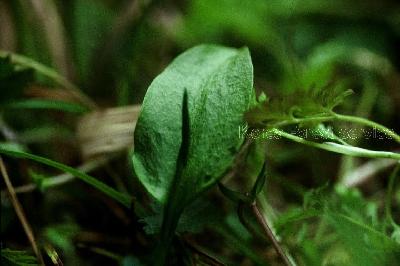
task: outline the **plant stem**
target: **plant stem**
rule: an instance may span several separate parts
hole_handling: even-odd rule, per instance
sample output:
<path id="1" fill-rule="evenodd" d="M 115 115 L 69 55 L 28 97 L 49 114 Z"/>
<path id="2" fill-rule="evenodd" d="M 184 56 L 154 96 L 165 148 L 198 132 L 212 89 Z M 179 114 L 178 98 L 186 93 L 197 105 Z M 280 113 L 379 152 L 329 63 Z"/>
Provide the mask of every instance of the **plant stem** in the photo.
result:
<path id="1" fill-rule="evenodd" d="M 391 159 L 400 160 L 400 154 L 392 152 L 376 151 L 369 150 L 361 148 L 348 145 L 344 145 L 331 142 L 321 143 L 306 140 L 297 136 L 291 134 L 278 129 L 272 129 L 271 132 L 279 136 L 286 138 L 295 142 L 307 145 L 312 147 L 321 149 L 341 154 L 352 156 L 356 156 L 370 158 L 387 158 Z"/>
<path id="2" fill-rule="evenodd" d="M 394 186 L 394 182 L 399 173 L 400 169 L 400 164 L 397 164 L 397 165 L 389 177 L 388 189 L 386 194 L 385 203 L 385 216 L 387 221 L 394 227 L 398 227 L 400 226 L 396 224 L 393 218 L 391 210 L 391 203 L 393 195 Z"/>
<path id="3" fill-rule="evenodd" d="M 334 118 L 338 120 L 343 121 L 355 123 L 375 128 L 379 131 L 385 134 L 386 134 L 392 138 L 397 142 L 400 143 L 400 136 L 393 131 L 382 125 L 370 120 L 360 117 L 344 115 L 334 113 Z"/>
<path id="4" fill-rule="evenodd" d="M 50 178 L 45 178 L 41 184 L 42 189 L 46 189 L 62 185 L 74 180 L 75 180 L 75 176 L 69 173 L 64 173 Z M 76 169 L 82 172 L 87 173 L 92 171 L 104 165 L 109 162 L 111 158 L 103 156 L 83 163 L 82 165 L 77 167 Z M 16 194 L 22 193 L 26 193 L 31 192 L 38 188 L 37 184 L 33 183 L 28 184 L 19 186 L 14 188 Z"/>
<path id="5" fill-rule="evenodd" d="M 24 211 L 17 197 L 5 166 L 1 156 L 0 157 L 0 169 L 8 191 L 10 196 L 11 201 L 14 207 L 16 213 L 21 223 L 27 237 L 37 258 L 40 265 L 44 265 L 43 258 L 39 248 L 37 245 L 33 232 L 33 231 L 27 219 Z"/>
<path id="6" fill-rule="evenodd" d="M 392 130 L 380 124 L 370 120 L 360 117 L 355 116 L 343 115 L 332 112 L 331 115 L 321 116 L 317 117 L 295 118 L 281 121 L 276 123 L 272 123 L 268 128 L 276 128 L 291 125 L 305 123 L 319 123 L 333 121 L 335 120 L 345 122 L 350 122 L 366 126 L 371 127 L 377 130 L 382 133 L 386 134 L 392 138 L 397 142 L 400 143 L 400 136 Z"/>
<path id="7" fill-rule="evenodd" d="M 270 227 L 259 210 L 256 204 L 256 202 L 255 202 L 251 204 L 251 209 L 256 218 L 258 222 L 261 226 L 265 234 L 271 242 L 273 245 L 275 250 L 282 260 L 287 266 L 292 266 L 293 264 L 289 259 L 285 253 L 283 249 L 276 238 Z"/>
<path id="8" fill-rule="evenodd" d="M 183 211 L 177 209 L 177 208 L 173 209 L 170 205 L 166 205 L 164 211 L 163 218 L 161 227 L 160 238 L 158 245 L 156 248 L 154 259 L 154 264 L 152 265 L 158 266 L 162 266 L 166 265 L 168 255 L 175 236 L 175 232 L 178 225 L 179 219 Z"/>
<path id="9" fill-rule="evenodd" d="M 297 124 L 308 123 L 320 123 L 325 122 L 332 121 L 334 117 L 331 115 L 328 115 L 324 116 L 320 116 L 301 118 L 294 118 L 286 120 L 281 121 L 279 122 L 273 123 L 268 127 L 275 128 L 280 127 Z"/>
<path id="10" fill-rule="evenodd" d="M 184 244 L 192 250 L 192 252 L 196 253 L 202 257 L 203 257 L 207 264 L 211 266 L 225 266 L 225 264 L 220 261 L 216 258 L 212 256 L 207 252 L 203 250 L 198 246 L 194 243 L 188 240 L 189 239 L 184 239 Z"/>
<path id="11" fill-rule="evenodd" d="M 63 164 L 43 157 L 32 154 L 4 148 L 0 146 L 0 153 L 5 154 L 12 157 L 31 160 L 71 174 L 75 176 L 90 185 L 101 191 L 126 207 L 130 209 L 131 203 L 131 196 L 120 192 L 102 182 L 96 178 L 93 177 L 72 167 Z"/>

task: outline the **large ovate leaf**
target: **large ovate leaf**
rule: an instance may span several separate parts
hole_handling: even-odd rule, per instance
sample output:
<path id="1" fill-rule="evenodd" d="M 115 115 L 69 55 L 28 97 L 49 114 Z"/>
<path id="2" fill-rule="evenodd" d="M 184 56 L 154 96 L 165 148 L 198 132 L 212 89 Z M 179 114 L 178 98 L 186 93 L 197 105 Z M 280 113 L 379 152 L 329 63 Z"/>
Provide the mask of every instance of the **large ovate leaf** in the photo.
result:
<path id="1" fill-rule="evenodd" d="M 184 91 L 187 91 L 187 104 L 189 119 L 189 143 L 187 163 L 185 163 L 185 171 L 178 184 L 173 184 L 179 188 L 175 193 L 185 193 L 184 201 L 190 201 L 197 194 L 216 182 L 232 162 L 242 142 L 238 133 L 238 128 L 243 122 L 243 115 L 248 109 L 254 100 L 253 89 L 253 69 L 248 49 L 235 49 L 209 45 L 200 45 L 187 51 L 175 59 L 151 84 L 144 99 L 140 116 L 135 129 L 135 151 L 133 155 L 133 165 L 137 175 L 150 194 L 160 201 L 165 202 L 174 181 L 179 151 L 182 141 L 182 111 Z"/>

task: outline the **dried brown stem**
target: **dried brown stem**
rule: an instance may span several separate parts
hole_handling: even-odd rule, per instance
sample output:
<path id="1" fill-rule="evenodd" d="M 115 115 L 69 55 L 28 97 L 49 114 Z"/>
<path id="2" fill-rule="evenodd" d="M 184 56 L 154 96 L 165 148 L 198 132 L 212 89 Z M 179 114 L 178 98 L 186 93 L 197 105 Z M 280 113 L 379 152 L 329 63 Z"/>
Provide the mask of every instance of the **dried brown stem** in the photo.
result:
<path id="1" fill-rule="evenodd" d="M 251 204 L 251 209 L 261 227 L 262 227 L 263 231 L 268 238 L 271 242 L 272 243 L 275 250 L 285 264 L 285 265 L 289 266 L 293 265 L 291 261 L 289 259 L 278 241 L 275 236 L 270 227 L 266 221 L 258 208 L 256 204 L 256 202 L 255 202 Z"/>
<path id="2" fill-rule="evenodd" d="M 187 239 L 185 239 L 185 243 L 187 247 L 188 247 L 195 253 L 202 257 L 207 264 L 211 266 L 224 266 L 225 264 L 221 262 L 217 259 L 211 256 L 205 252 L 193 242 Z"/>
<path id="3" fill-rule="evenodd" d="M 37 257 L 38 261 L 41 265 L 44 265 L 43 258 L 36 242 L 35 239 L 32 229 L 27 219 L 23 209 L 17 197 L 5 166 L 1 156 L 0 157 L 0 167 L 1 173 L 5 182 L 10 198 L 11 201 L 18 217 L 20 221 L 34 252 Z"/>

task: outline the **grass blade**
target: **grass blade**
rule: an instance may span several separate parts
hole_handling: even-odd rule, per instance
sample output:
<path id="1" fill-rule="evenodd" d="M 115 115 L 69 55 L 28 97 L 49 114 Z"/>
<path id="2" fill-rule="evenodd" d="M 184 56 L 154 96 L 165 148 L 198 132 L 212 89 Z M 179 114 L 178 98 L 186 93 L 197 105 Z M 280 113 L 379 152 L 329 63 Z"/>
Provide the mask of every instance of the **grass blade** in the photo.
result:
<path id="1" fill-rule="evenodd" d="M 85 107 L 81 105 L 74 103 L 56 100 L 36 99 L 27 99 L 29 100 L 24 100 L 8 103 L 10 104 L 5 105 L 5 108 L 16 109 L 48 109 L 67 112 L 72 113 L 76 113 L 80 114 L 89 111 L 88 108 Z"/>
<path id="2" fill-rule="evenodd" d="M 2 145 L 0 145 L 0 154 L 4 154 L 12 157 L 31 160 L 57 169 L 71 174 L 75 176 L 90 185 L 96 188 L 120 203 L 125 206 L 129 208 L 131 204 L 131 197 L 118 191 L 95 178 L 74 168 L 52 160 L 44 157 L 39 156 L 24 152 L 8 149 Z"/>

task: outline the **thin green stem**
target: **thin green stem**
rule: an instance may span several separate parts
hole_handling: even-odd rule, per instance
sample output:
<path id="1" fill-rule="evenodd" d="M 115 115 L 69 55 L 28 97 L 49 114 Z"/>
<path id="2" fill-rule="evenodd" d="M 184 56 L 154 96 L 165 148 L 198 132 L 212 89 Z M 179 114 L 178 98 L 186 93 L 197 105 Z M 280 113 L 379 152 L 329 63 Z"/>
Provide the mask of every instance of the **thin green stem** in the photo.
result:
<path id="1" fill-rule="evenodd" d="M 345 115 L 334 113 L 333 115 L 334 119 L 342 121 L 355 123 L 371 127 L 385 134 L 386 134 L 392 138 L 397 142 L 400 143 L 400 136 L 393 131 L 382 125 L 367 119 L 360 117 Z"/>
<path id="2" fill-rule="evenodd" d="M 319 123 L 331 121 L 335 118 L 331 115 L 327 115 L 325 116 L 318 116 L 302 118 L 294 118 L 286 120 L 284 120 L 274 123 L 267 127 L 269 128 L 275 128 L 282 127 L 290 125 L 308 123 Z"/>
<path id="3" fill-rule="evenodd" d="M 369 117 L 372 111 L 372 109 L 376 102 L 375 100 L 379 92 L 377 81 L 373 78 L 368 75 L 363 79 L 365 79 L 364 84 L 364 88 L 360 96 L 360 100 L 354 113 L 357 117 Z M 356 158 L 348 156 L 343 156 L 341 160 L 339 168 L 338 177 L 339 181 L 343 181 L 343 178 L 356 167 Z M 356 139 L 349 140 L 351 145 L 357 146 L 360 141 L 359 137 L 362 136 L 362 130 L 365 126 L 357 124 L 359 125 L 352 125 L 351 129 L 358 131 L 355 135 Z"/>
<path id="4" fill-rule="evenodd" d="M 50 178 L 44 178 L 41 184 L 40 188 L 46 189 L 63 185 L 71 181 L 75 180 L 75 176 L 69 173 L 64 173 Z M 111 157 L 99 157 L 95 159 L 88 161 L 84 163 L 80 166 L 75 169 L 79 170 L 79 171 L 87 173 L 96 169 L 110 161 Z M 38 188 L 37 184 L 33 183 L 28 184 L 17 187 L 15 187 L 15 191 L 17 194 L 22 193 L 26 193 L 31 192 Z"/>
<path id="5" fill-rule="evenodd" d="M 324 122 L 335 121 L 350 122 L 370 127 L 376 129 L 376 130 L 389 136 L 395 140 L 396 142 L 400 143 L 400 136 L 392 130 L 380 124 L 370 120 L 360 117 L 345 115 L 338 114 L 333 112 L 332 111 L 330 115 L 318 116 L 302 118 L 294 118 L 277 122 L 278 123 L 273 123 L 267 128 L 277 128 L 286 126 L 291 125 L 307 123 L 320 123 Z"/>
<path id="6" fill-rule="evenodd" d="M 398 227 L 400 226 L 396 224 L 393 218 L 391 210 L 391 203 L 393 196 L 394 184 L 396 177 L 398 177 L 400 169 L 400 162 L 395 168 L 389 177 L 388 189 L 387 190 L 385 201 L 385 215 L 388 222 L 394 227 Z"/>
<path id="7" fill-rule="evenodd" d="M 319 143 L 311 141 L 306 140 L 297 136 L 291 134 L 278 129 L 273 129 L 269 132 L 293 141 L 299 143 L 307 145 L 312 147 L 321 149 L 341 154 L 352 156 L 364 157 L 369 158 L 386 158 L 391 159 L 400 160 L 400 154 L 391 152 L 378 151 L 374 151 L 352 146 L 348 145 L 344 145 L 331 142 Z"/>
<path id="8" fill-rule="evenodd" d="M 71 174 L 75 176 L 83 181 L 99 190 L 128 208 L 131 206 L 131 197 L 128 195 L 120 192 L 109 186 L 97 179 L 89 175 L 74 168 L 52 160 L 39 156 L 6 148 L 0 147 L 0 154 L 4 154 L 13 157 L 32 160 L 37 162 L 57 169 Z"/>

